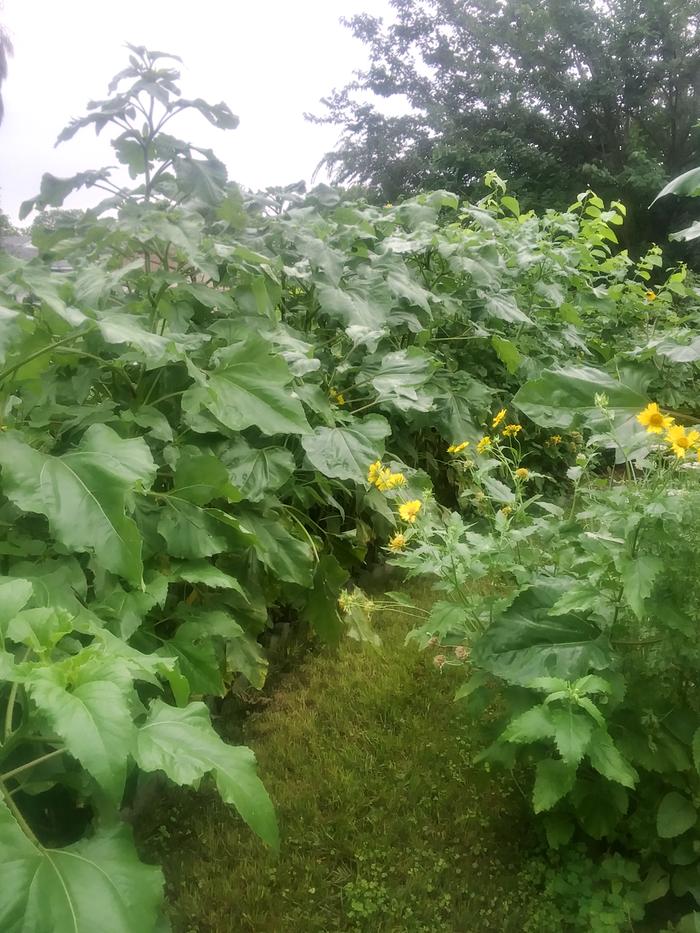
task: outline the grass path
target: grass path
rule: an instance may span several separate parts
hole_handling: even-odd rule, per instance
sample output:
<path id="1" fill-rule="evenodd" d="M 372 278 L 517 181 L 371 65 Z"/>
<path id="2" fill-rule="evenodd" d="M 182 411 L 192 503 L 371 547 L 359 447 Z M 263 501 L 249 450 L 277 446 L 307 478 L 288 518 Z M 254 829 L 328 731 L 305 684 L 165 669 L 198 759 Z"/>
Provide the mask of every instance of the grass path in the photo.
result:
<path id="1" fill-rule="evenodd" d="M 531 824 L 526 805 L 506 775 L 493 775 L 472 764 L 468 732 L 452 699 L 460 675 L 452 669 L 439 674 L 429 658 L 402 644 L 411 622 L 401 615 L 385 614 L 376 621 L 384 643 L 379 652 L 347 641 L 336 651 L 309 655 L 290 673 L 280 676 L 268 695 L 241 716 L 223 714 L 217 725 L 228 739 L 250 743 L 257 754 L 260 772 L 278 809 L 282 840 L 281 856 L 270 853 L 211 792 L 169 791 L 149 812 L 140 830 L 143 853 L 164 863 L 174 931 L 182 933 L 482 933 L 550 929 L 546 918 L 532 921 L 542 909 Z"/>

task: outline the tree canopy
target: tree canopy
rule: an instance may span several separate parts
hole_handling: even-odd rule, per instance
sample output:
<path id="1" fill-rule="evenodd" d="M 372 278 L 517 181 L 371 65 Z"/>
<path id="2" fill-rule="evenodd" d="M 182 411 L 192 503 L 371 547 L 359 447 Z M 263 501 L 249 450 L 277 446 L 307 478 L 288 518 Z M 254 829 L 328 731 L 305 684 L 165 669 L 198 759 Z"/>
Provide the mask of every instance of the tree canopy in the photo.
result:
<path id="1" fill-rule="evenodd" d="M 490 168 L 508 178 L 524 203 L 544 202 L 565 206 L 586 183 L 605 195 L 623 197 L 638 217 L 666 179 L 695 165 L 700 155 L 697 125 L 700 72 L 700 3 L 693 0 L 456 0 L 390 0 L 395 14 L 391 23 L 366 13 L 344 21 L 369 52 L 369 65 L 351 83 L 324 98 L 325 112 L 310 119 L 342 126 L 342 136 L 337 148 L 324 157 L 336 181 L 364 184 L 378 196 L 391 201 L 426 187 L 447 187 L 464 193 Z M 392 100 L 392 114 L 381 102 Z M 397 116 L 395 102 L 406 104 Z"/>
<path id="2" fill-rule="evenodd" d="M 7 62 L 9 57 L 13 51 L 12 45 L 8 35 L 0 25 L 0 123 L 4 114 L 4 107 L 1 90 L 3 83 L 7 76 L 8 70 Z"/>

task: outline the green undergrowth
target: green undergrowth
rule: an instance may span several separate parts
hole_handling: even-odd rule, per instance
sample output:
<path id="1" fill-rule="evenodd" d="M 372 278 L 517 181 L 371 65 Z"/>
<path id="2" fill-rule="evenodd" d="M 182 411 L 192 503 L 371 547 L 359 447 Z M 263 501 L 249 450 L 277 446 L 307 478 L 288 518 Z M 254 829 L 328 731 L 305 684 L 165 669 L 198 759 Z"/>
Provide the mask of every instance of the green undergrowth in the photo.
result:
<path id="1" fill-rule="evenodd" d="M 176 933 L 264 933 L 330 933 L 336 931 L 431 933 L 544 930 L 548 917 L 532 928 L 533 918 L 548 910 L 542 901 L 543 869 L 526 803 L 510 779 L 470 764 L 474 750 L 452 697 L 460 674 L 454 670 L 435 671 L 431 658 L 402 643 L 413 622 L 401 613 L 384 613 L 375 620 L 384 642 L 378 651 L 346 640 L 336 652 L 324 648 L 275 681 L 269 693 L 251 700 L 244 712 L 225 706 L 217 724 L 228 740 L 248 742 L 257 754 L 260 770 L 278 810 L 282 841 L 280 856 L 254 844 L 237 816 L 208 791 L 168 790 L 140 823 L 144 855 L 162 861 L 167 879 L 171 919 Z"/>

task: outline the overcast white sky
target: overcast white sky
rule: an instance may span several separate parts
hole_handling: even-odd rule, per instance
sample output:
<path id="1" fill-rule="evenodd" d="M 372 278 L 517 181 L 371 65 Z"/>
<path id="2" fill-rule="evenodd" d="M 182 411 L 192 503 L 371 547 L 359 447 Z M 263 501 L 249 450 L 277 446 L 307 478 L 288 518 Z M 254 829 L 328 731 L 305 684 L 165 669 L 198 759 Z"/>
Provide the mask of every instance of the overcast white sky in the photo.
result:
<path id="1" fill-rule="evenodd" d="M 332 127 L 310 125 L 303 118 L 304 111 L 320 112 L 319 99 L 336 86 L 343 85 L 366 60 L 364 48 L 338 20 L 358 12 L 389 13 L 388 0 L 118 0 L 1 0 L 0 21 L 9 32 L 15 49 L 3 91 L 5 117 L 0 129 L 0 207 L 15 220 L 20 202 L 37 193 L 43 171 L 63 176 L 113 163 L 106 134 L 97 138 L 89 129 L 54 150 L 55 138 L 71 117 L 83 115 L 88 99 L 104 97 L 110 76 L 126 65 L 125 41 L 181 55 L 183 61 L 181 86 L 185 96 L 200 96 L 212 103 L 225 100 L 242 121 L 236 131 L 218 131 L 197 115 L 182 117 L 172 128 L 176 135 L 212 149 L 228 166 L 230 177 L 251 188 L 308 180 L 324 152 L 333 147 L 339 131 Z M 84 206 L 99 199 L 91 192 L 75 196 L 66 206 Z"/>

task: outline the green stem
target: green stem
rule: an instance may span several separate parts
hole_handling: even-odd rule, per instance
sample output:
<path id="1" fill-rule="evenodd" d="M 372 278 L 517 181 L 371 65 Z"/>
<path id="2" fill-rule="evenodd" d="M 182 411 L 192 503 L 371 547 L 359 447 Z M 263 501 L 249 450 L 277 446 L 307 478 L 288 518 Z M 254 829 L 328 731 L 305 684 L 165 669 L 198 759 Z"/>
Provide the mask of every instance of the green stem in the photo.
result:
<path id="1" fill-rule="evenodd" d="M 18 683 L 16 682 L 12 684 L 8 700 L 6 711 L 4 727 L 4 740 L 6 743 L 12 732 L 12 723 L 18 687 Z"/>
<path id="2" fill-rule="evenodd" d="M 32 768 L 41 763 L 63 754 L 66 749 L 57 749 L 36 758 L 1 775 L 0 776 L 0 783 L 12 778 L 21 773 Z"/>
<path id="3" fill-rule="evenodd" d="M 361 407 L 351 411 L 350 413 L 354 415 L 359 413 L 373 406 L 379 402 L 379 399 L 376 399 Z"/>
<path id="4" fill-rule="evenodd" d="M 57 348 L 75 340 L 82 338 L 94 328 L 90 328 L 79 333 L 74 333 L 66 337 L 30 354 L 12 366 L 0 372 L 0 383 L 26 365 L 42 355 L 50 353 Z"/>
<path id="5" fill-rule="evenodd" d="M 0 780 L 0 792 L 8 808 L 12 813 L 19 826 L 25 834 L 35 845 L 40 846 L 39 841 L 29 826 L 21 812 L 15 803 L 5 785 Z"/>

